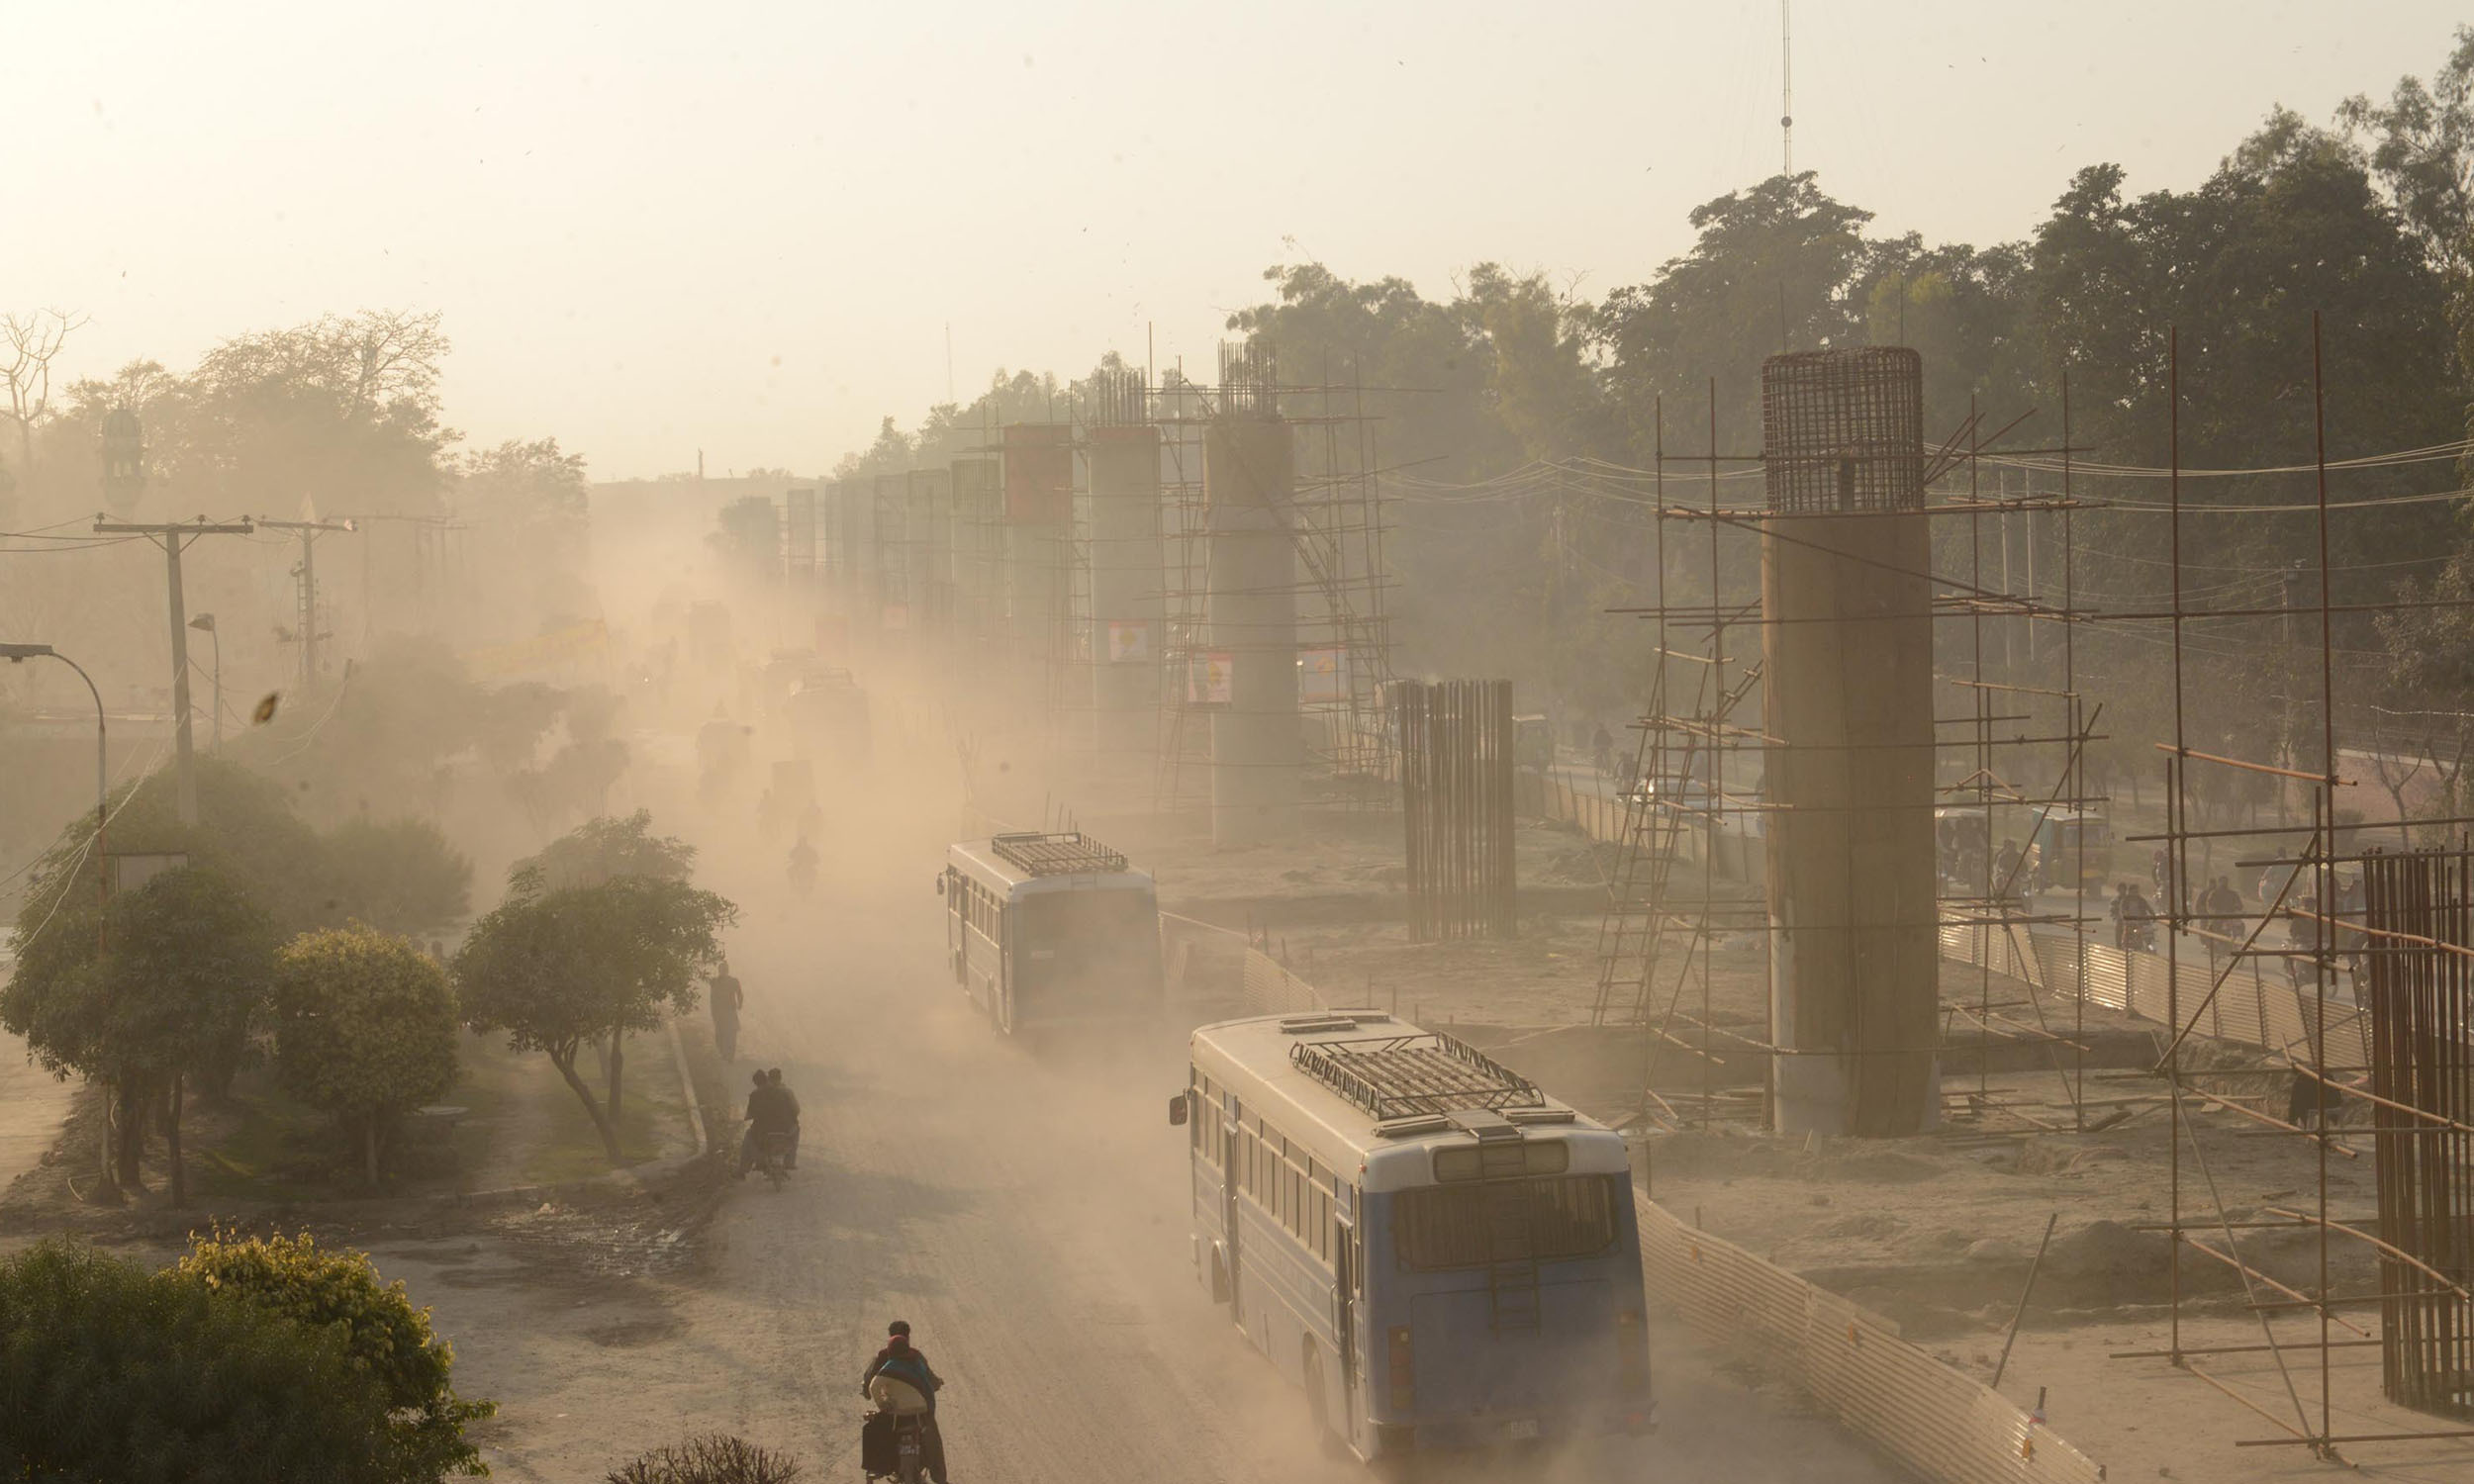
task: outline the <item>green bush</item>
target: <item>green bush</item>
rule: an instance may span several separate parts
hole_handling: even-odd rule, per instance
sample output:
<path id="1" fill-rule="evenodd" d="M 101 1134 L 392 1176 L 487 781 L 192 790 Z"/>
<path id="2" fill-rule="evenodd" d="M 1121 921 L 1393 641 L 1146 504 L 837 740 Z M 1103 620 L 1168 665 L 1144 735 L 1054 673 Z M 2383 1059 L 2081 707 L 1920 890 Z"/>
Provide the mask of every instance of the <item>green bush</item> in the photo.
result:
<path id="1" fill-rule="evenodd" d="M 405 1112 L 439 1097 L 457 1078 L 455 1006 L 442 970 L 404 940 L 358 926 L 300 935 L 275 956 L 276 1067 L 280 1080 L 296 1097 L 337 1116 L 361 1146 L 368 1182 L 378 1181 L 378 1157 L 384 1131 Z"/>
<path id="2" fill-rule="evenodd" d="M 384 1401 L 374 1375 L 351 1359 L 341 1332 L 306 1329 L 236 1294 L 54 1240 L 0 1262 L 0 1479 L 46 1484 L 251 1484 L 296 1480 L 337 1484 L 385 1484 L 411 1476 L 390 1469 Z"/>
<path id="3" fill-rule="evenodd" d="M 452 1347 L 433 1334 L 428 1310 L 414 1308 L 401 1282 L 383 1285 L 366 1252 L 321 1250 L 307 1233 L 295 1239 L 237 1239 L 219 1235 L 198 1239 L 174 1271 L 220 1295 L 241 1298 L 325 1340 L 338 1342 L 359 1385 L 374 1385 L 381 1400 L 377 1427 L 383 1438 L 384 1479 L 399 1484 L 427 1484 L 450 1474 L 487 1473 L 462 1429 L 496 1411 L 492 1402 L 464 1402 L 451 1388 Z"/>
<path id="4" fill-rule="evenodd" d="M 607 1474 L 605 1484 L 791 1484 L 803 1475 L 802 1466 L 790 1456 L 772 1452 L 728 1435 L 714 1434 L 690 1438 L 679 1444 L 657 1448 Z"/>

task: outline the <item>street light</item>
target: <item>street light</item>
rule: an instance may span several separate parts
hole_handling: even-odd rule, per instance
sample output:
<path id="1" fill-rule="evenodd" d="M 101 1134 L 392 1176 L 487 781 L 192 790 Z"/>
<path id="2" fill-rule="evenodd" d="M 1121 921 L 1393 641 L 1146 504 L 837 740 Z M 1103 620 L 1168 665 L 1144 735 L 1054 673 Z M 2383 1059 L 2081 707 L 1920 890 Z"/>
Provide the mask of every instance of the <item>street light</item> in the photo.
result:
<path id="1" fill-rule="evenodd" d="M 214 613 L 203 612 L 189 620 L 188 627 L 209 633 L 214 641 L 213 696 L 214 720 L 213 749 L 219 756 L 223 737 L 223 699 L 220 676 L 220 638 Z"/>
<path id="2" fill-rule="evenodd" d="M 108 769 L 106 759 L 106 726 L 105 713 L 98 690 L 84 669 L 47 644 L 0 643 L 0 658 L 17 665 L 31 658 L 50 657 L 68 665 L 85 682 L 94 700 L 97 719 L 97 800 L 95 850 L 99 889 L 106 890 L 105 828 L 107 821 Z"/>

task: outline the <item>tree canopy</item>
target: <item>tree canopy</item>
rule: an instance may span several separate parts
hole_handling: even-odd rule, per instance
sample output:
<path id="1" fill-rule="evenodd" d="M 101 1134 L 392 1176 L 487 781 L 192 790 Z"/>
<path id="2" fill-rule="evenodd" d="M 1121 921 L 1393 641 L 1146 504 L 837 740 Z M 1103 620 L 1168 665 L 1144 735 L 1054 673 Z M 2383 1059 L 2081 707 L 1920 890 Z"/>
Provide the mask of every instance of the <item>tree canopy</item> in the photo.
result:
<path id="1" fill-rule="evenodd" d="M 458 1076 L 456 1008 L 441 968 L 401 938 L 356 926 L 301 935 L 276 955 L 273 995 L 277 1076 L 301 1100 L 337 1116 L 362 1147 L 367 1180 L 377 1183 L 382 1142 L 398 1117 L 444 1094 Z"/>
<path id="2" fill-rule="evenodd" d="M 432 1329 L 428 1309 L 414 1307 L 402 1281 L 384 1283 L 367 1253 L 347 1249 L 322 1249 L 311 1236 L 247 1238 L 220 1233 L 197 1238 L 173 1273 L 214 1292 L 241 1299 L 312 1336 L 339 1336 L 348 1367 L 374 1387 L 380 1400 L 372 1419 L 380 1436 L 378 1476 L 392 1484 L 430 1484 L 447 1476 L 487 1474 L 476 1448 L 463 1435 L 466 1426 L 494 1415 L 494 1403 L 463 1401 L 451 1387 L 452 1349 Z"/>

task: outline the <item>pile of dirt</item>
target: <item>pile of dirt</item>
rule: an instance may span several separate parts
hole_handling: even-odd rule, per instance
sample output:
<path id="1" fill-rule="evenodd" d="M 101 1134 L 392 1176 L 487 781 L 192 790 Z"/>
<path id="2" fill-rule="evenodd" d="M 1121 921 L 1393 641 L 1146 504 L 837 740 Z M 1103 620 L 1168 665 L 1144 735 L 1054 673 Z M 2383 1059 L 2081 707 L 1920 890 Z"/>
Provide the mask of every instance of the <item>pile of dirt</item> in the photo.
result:
<path id="1" fill-rule="evenodd" d="M 2169 1299 L 2171 1248 L 2165 1234 L 2140 1231 L 2117 1221 L 2099 1220 L 2056 1237 L 2047 1251 L 2038 1289 L 2040 1302 L 2055 1308 L 2095 1308 L 2165 1302 Z M 2201 1276 L 2186 1270 L 2186 1282 Z M 2219 1266 L 2229 1279 L 2234 1274 Z"/>

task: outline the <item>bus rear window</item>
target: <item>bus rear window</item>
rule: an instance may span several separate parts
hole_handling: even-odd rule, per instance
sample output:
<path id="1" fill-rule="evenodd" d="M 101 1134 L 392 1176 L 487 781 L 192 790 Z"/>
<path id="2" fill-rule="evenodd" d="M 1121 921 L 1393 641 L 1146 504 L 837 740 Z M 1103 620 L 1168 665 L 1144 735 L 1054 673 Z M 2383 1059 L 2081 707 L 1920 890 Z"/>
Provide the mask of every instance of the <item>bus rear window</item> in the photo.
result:
<path id="1" fill-rule="evenodd" d="M 1607 1174 L 1414 1188 L 1396 1193 L 1390 1200 L 1395 1252 L 1403 1267 L 1425 1271 L 1483 1266 L 1493 1261 L 1573 1259 L 1599 1255 L 1616 1242 L 1617 1176 Z M 1504 1224 L 1514 1234 L 1512 1251 L 1494 1251 L 1490 1244 L 1490 1204 L 1505 1199 L 1523 1206 L 1525 1219 Z"/>

